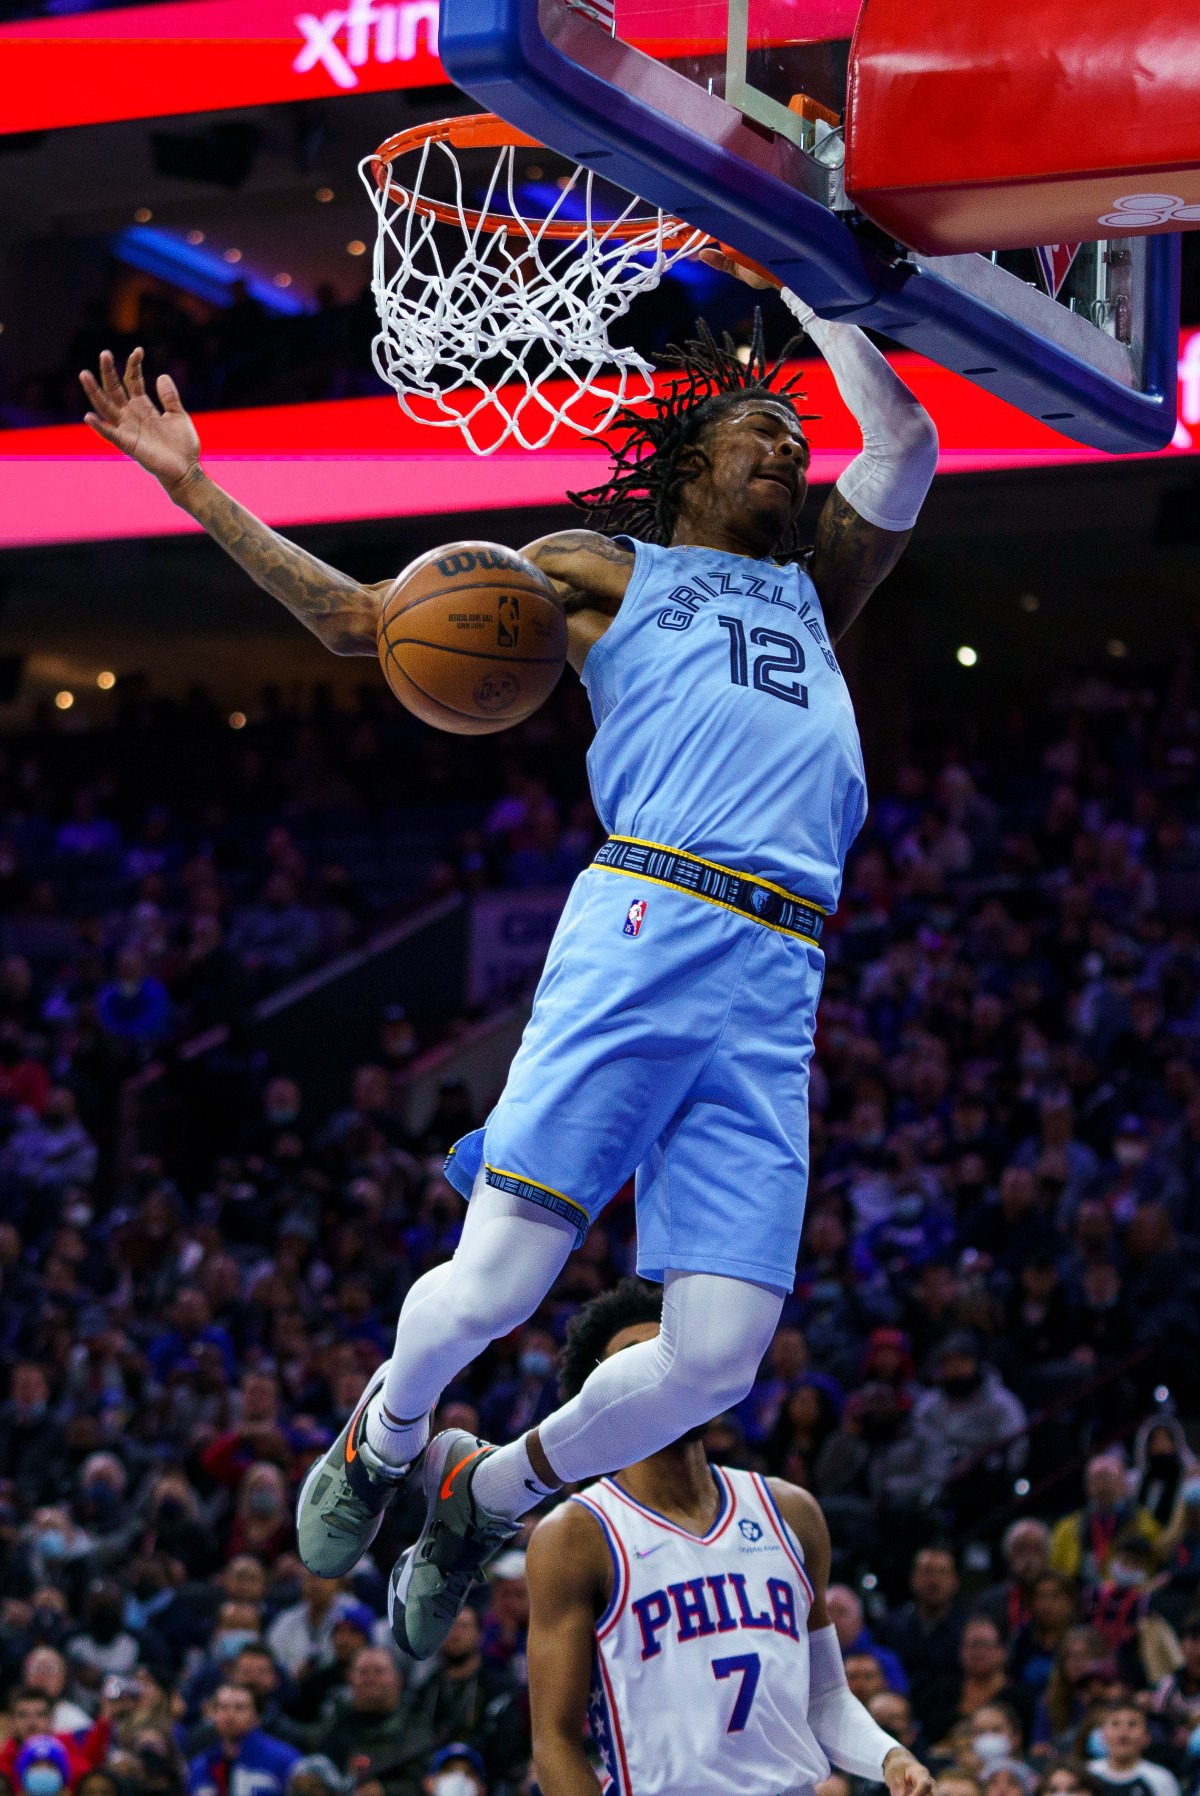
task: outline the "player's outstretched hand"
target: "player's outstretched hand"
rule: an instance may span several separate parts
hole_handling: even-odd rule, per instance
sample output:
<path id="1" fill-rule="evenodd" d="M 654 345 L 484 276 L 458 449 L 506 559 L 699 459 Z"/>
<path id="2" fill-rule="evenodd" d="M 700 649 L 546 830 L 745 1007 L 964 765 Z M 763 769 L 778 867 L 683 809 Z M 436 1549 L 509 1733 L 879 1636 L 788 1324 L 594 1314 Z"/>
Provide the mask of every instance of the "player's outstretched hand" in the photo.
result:
<path id="1" fill-rule="evenodd" d="M 99 381 L 88 369 L 80 373 L 80 381 L 91 407 L 84 420 L 91 428 L 153 474 L 167 489 L 176 486 L 199 464 L 200 441 L 193 422 L 183 406 L 176 385 L 168 375 L 161 375 L 156 383 L 160 406 L 146 390 L 143 366 L 144 350 L 137 346 L 128 357 L 123 377 L 119 376 L 111 351 L 101 352 Z"/>
<path id="2" fill-rule="evenodd" d="M 906 1748 L 898 1747 L 892 1749 L 886 1756 L 883 1767 L 883 1777 L 891 1796 L 932 1796 L 934 1781 L 930 1772 Z"/>
<path id="3" fill-rule="evenodd" d="M 781 285 L 780 281 L 757 264 L 741 260 L 730 253 L 722 246 L 713 245 L 699 250 L 699 259 L 716 270 L 733 276 L 752 288 L 760 290 Z"/>

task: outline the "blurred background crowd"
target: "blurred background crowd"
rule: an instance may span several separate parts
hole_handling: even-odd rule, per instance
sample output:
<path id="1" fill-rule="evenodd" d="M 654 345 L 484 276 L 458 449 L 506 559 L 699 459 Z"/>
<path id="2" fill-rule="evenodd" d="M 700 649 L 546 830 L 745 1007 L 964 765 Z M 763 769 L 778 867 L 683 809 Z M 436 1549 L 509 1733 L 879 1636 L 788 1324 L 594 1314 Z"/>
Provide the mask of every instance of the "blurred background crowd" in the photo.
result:
<path id="1" fill-rule="evenodd" d="M 111 729 L 73 734 L 47 721 L 0 754 L 0 1361 L 0 1796 L 313 1796 L 355 1788 L 365 1796 L 506 1796 L 530 1788 L 523 1552 L 507 1551 L 435 1660 L 418 1666 L 396 1657 L 384 1618 L 385 1573 L 419 1518 L 400 1507 L 352 1578 L 326 1585 L 299 1568 L 290 1513 L 299 1476 L 343 1423 L 388 1346 L 407 1286 L 454 1249 L 464 1206 L 441 1174 L 446 1149 L 486 1111 L 451 1071 L 418 1129 L 403 1094 L 433 1044 L 452 1045 L 473 1016 L 413 1021 L 396 992 L 375 993 L 374 1047 L 330 1107 L 238 1033 L 248 1007 L 435 897 L 504 888 L 563 890 L 599 840 L 582 776 L 587 713 L 575 683 L 488 757 L 364 697 L 355 713 L 318 698 L 302 717 L 270 693 L 245 729 L 232 730 L 201 695 L 170 704 L 130 679 Z M 708 1430 L 713 1459 L 776 1473 L 817 1493 L 834 1534 L 833 1612 L 853 1689 L 937 1770 L 940 1796 L 1179 1795 L 1200 1788 L 1200 1469 L 1193 1456 L 1200 1321 L 1200 826 L 1196 803 L 1200 716 L 1193 652 L 1183 644 L 1162 680 L 1085 671 L 1036 716 L 1012 712 L 881 780 L 831 928 L 813 1088 L 812 1184 L 795 1292 L 751 1398 Z M 621 1191 L 536 1317 L 445 1392 L 441 1419 L 509 1440 L 554 1407 L 557 1351 L 576 1307 L 632 1268 L 634 1212 Z M 153 1061 L 178 1101 L 171 1124 L 130 1148 L 120 1122 L 129 1087 Z"/>

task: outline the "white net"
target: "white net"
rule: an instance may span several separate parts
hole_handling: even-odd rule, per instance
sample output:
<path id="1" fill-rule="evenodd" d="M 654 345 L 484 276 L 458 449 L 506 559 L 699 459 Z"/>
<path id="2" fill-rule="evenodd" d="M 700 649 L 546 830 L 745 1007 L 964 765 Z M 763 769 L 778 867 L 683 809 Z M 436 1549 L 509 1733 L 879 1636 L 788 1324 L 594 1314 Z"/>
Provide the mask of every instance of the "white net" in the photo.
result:
<path id="1" fill-rule="evenodd" d="M 474 452 L 486 456 L 510 441 L 529 451 L 544 447 L 561 425 L 581 433 L 603 431 L 620 407 L 651 396 L 653 369 L 635 350 L 609 342 L 609 327 L 676 262 L 711 240 L 633 199 L 618 216 L 605 216 L 594 175 L 575 166 L 547 189 L 555 196 L 536 218 L 522 215 L 530 200 L 528 173 L 516 165 L 529 149 L 493 148 L 494 164 L 475 192 L 466 194 L 460 153 L 450 142 L 428 137 L 411 153 L 412 168 L 398 167 L 382 186 L 375 177 L 376 158 L 365 160 L 360 170 L 379 217 L 372 286 L 382 328 L 372 343 L 375 366 L 409 416 L 421 423 L 459 429 Z"/>

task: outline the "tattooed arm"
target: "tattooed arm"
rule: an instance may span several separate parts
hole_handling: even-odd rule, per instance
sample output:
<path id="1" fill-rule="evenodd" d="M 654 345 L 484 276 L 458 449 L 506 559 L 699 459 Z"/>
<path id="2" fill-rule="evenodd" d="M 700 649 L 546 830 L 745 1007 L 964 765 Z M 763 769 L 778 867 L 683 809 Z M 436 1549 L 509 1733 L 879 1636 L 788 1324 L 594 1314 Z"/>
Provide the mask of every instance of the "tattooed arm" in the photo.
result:
<path id="1" fill-rule="evenodd" d="M 568 659 L 577 673 L 581 671 L 591 646 L 607 631 L 621 604 L 634 569 L 635 554 L 600 533 L 584 530 L 570 530 L 549 535 L 526 546 L 521 552 L 547 575 L 561 595 L 568 620 Z"/>
<path id="2" fill-rule="evenodd" d="M 831 639 L 836 641 L 847 631 L 874 591 L 897 564 L 912 535 L 912 530 L 894 531 L 881 528 L 865 520 L 835 487 L 829 496 L 819 518 L 810 572 L 819 596 Z"/>
<path id="3" fill-rule="evenodd" d="M 95 431 L 157 477 L 170 498 L 197 521 L 258 585 L 281 602 L 337 655 L 375 655 L 380 603 L 392 582 L 366 586 L 331 567 L 270 529 L 210 480 L 199 465 L 199 437 L 169 375 L 156 382 L 161 411 L 145 388 L 142 349 L 133 349 L 121 378 L 109 351 L 101 355 L 99 381 L 87 370 L 79 376 L 91 406 L 85 420 Z"/>

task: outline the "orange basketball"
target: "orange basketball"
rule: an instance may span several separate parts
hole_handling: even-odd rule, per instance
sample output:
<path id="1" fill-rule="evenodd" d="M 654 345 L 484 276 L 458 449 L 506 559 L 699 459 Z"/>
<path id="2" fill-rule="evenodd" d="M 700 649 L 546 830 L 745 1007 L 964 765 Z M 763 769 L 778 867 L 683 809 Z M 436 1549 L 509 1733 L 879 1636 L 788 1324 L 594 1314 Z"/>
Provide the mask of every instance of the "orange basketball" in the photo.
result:
<path id="1" fill-rule="evenodd" d="M 504 546 L 486 542 L 459 542 L 439 548 L 415 560 L 399 575 L 383 602 L 378 641 L 382 669 L 394 694 L 407 709 L 427 723 L 452 733 L 479 735 L 494 733 L 523 721 L 545 701 L 560 677 L 567 654 L 567 625 L 562 603 L 550 582 L 532 562 Z"/>

